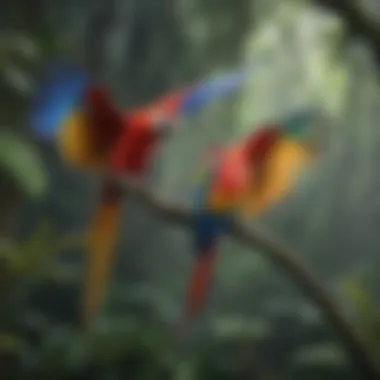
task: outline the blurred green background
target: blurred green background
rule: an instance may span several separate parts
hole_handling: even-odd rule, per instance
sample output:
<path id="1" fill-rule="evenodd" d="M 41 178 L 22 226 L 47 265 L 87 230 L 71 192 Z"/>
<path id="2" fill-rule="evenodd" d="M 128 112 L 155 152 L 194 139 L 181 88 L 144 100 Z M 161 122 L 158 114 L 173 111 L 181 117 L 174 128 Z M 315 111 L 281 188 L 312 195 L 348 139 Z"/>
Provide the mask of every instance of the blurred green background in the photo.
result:
<path id="1" fill-rule="evenodd" d="M 257 221 L 296 249 L 325 286 L 332 292 L 346 318 L 356 326 L 375 359 L 380 357 L 380 284 L 378 276 L 380 268 L 380 177 L 378 166 L 380 155 L 380 89 L 378 79 L 380 65 L 366 39 L 349 32 L 339 14 L 328 13 L 310 1 L 282 0 L 34 0 L 3 1 L 0 13 L 0 347 L 0 378 L 5 380 L 24 379 L 146 380 L 151 379 L 206 380 L 242 379 L 279 380 L 362 379 L 337 341 L 334 332 L 322 321 L 318 308 L 288 276 L 262 257 L 230 240 L 223 241 L 211 296 L 185 347 L 178 352 L 175 348 L 173 326 L 178 317 L 191 257 L 187 231 L 165 224 L 137 202 L 127 202 L 108 297 L 92 334 L 84 338 L 77 332 L 79 288 L 82 274 L 82 233 L 96 198 L 100 178 L 70 169 L 61 162 L 52 146 L 35 140 L 28 129 L 25 111 L 44 62 L 58 54 L 74 59 L 85 59 L 90 69 L 105 83 L 120 107 L 137 106 L 172 88 L 227 70 L 258 57 L 267 57 L 268 64 L 254 72 L 237 96 L 215 103 L 195 118 L 183 121 L 185 128 L 166 143 L 156 162 L 152 175 L 153 189 L 168 199 L 187 201 L 189 174 L 197 156 L 210 144 L 225 142 L 244 133 L 254 124 L 299 105 L 316 104 L 333 123 L 326 152 L 289 196 Z M 380 24 L 380 3 L 370 0 L 358 2 L 358 11 Z"/>

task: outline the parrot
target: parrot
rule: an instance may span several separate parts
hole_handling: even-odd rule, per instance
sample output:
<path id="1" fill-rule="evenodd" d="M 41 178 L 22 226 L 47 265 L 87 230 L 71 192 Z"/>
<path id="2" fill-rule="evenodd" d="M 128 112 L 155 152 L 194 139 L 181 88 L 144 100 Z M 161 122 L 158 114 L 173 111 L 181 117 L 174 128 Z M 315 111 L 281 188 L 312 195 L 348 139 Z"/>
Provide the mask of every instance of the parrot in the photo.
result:
<path id="1" fill-rule="evenodd" d="M 108 174 L 122 174 L 133 178 L 142 179 L 147 173 L 161 140 L 176 126 L 179 118 L 190 118 L 212 101 L 234 92 L 244 83 L 247 71 L 237 70 L 184 87 L 159 96 L 148 104 L 132 109 L 118 110 L 104 86 L 94 83 L 86 72 L 80 66 L 70 62 L 55 62 L 47 67 L 45 73 L 32 98 L 29 115 L 29 122 L 32 132 L 39 138 L 53 143 L 64 162 L 76 169 L 99 172 L 104 171 Z M 101 187 L 99 204 L 89 224 L 86 242 L 87 260 L 85 267 L 82 301 L 82 326 L 86 329 L 92 323 L 100 308 L 105 294 L 112 258 L 112 253 L 117 237 L 122 203 L 124 199 L 121 188 L 111 180 L 105 180 Z"/>
<path id="2" fill-rule="evenodd" d="M 197 185 L 193 192 L 192 205 L 195 210 L 195 218 L 193 226 L 192 243 L 194 255 L 192 266 L 186 288 L 185 297 L 179 323 L 180 332 L 199 314 L 205 302 L 212 278 L 216 258 L 219 238 L 228 231 L 236 213 L 248 218 L 254 218 L 280 201 L 295 185 L 298 173 L 308 165 L 318 152 L 318 148 L 312 136 L 308 135 L 309 126 L 315 113 L 302 110 L 293 113 L 279 121 L 270 121 L 258 124 L 253 131 L 238 142 L 208 150 L 203 158 L 194 179 Z"/>

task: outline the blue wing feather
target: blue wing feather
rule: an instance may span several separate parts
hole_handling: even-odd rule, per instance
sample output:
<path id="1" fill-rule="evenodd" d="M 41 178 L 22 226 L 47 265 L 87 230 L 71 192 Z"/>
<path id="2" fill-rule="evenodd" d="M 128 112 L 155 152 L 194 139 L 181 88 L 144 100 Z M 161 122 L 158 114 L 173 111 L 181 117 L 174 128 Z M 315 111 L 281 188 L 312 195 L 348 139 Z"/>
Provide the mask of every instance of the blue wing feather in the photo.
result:
<path id="1" fill-rule="evenodd" d="M 247 75 L 251 74 L 253 70 L 266 63 L 266 57 L 259 57 L 248 64 L 239 69 L 229 73 L 220 75 L 215 78 L 207 80 L 194 86 L 188 91 L 181 96 L 183 97 L 179 103 L 178 113 L 184 117 L 189 117 L 200 111 L 202 107 L 218 98 L 225 96 L 239 89 L 247 78 Z"/>
<path id="2" fill-rule="evenodd" d="M 193 205 L 196 213 L 194 231 L 194 239 L 195 249 L 194 251 L 197 257 L 207 253 L 211 249 L 217 238 L 229 228 L 231 221 L 231 213 L 225 212 L 215 212 L 211 209 L 207 209 L 207 201 L 213 177 L 213 171 L 211 167 L 210 170 L 203 177 L 194 193 L 193 201 Z"/>
<path id="3" fill-rule="evenodd" d="M 227 231 L 231 224 L 231 214 L 217 213 L 202 211 L 196 217 L 194 234 L 195 254 L 199 256 L 205 253 L 209 250 L 220 235 Z"/>
<path id="4" fill-rule="evenodd" d="M 202 107 L 218 98 L 225 96 L 238 89 L 244 81 L 246 77 L 246 72 L 242 72 L 240 71 L 227 74 L 214 79 L 206 81 L 195 86 L 182 96 L 183 98 L 179 105 L 178 113 L 184 117 L 189 117 L 200 111 Z"/>
<path id="5" fill-rule="evenodd" d="M 49 65 L 45 72 L 45 76 L 35 93 L 31 103 L 29 118 L 30 127 L 35 134 L 39 137 L 52 140 L 68 115 L 79 105 L 84 92 L 89 82 L 88 78 L 84 71 L 74 64 L 58 62 Z"/>

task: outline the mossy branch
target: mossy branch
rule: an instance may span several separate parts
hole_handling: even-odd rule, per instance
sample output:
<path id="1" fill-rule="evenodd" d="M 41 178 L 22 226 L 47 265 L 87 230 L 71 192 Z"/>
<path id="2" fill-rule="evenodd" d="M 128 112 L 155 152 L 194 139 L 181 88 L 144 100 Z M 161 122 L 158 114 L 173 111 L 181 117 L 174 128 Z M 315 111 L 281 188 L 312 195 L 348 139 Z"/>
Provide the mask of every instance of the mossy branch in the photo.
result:
<path id="1" fill-rule="evenodd" d="M 257 248 L 261 248 L 264 255 L 291 277 L 320 309 L 325 320 L 334 330 L 342 345 L 356 367 L 361 371 L 363 380 L 380 380 L 380 370 L 369 354 L 365 345 L 355 331 L 344 318 L 339 309 L 327 291 L 318 280 L 292 250 L 281 244 L 274 238 L 257 228 L 248 228 L 236 220 L 229 234 L 239 242 L 251 248 L 256 252 Z M 179 206 L 172 205 L 161 200 L 137 182 L 119 177 L 111 179 L 117 181 L 123 188 L 129 197 L 136 199 L 146 206 L 160 218 L 168 222 L 184 227 L 191 228 L 195 216 L 189 211 Z"/>

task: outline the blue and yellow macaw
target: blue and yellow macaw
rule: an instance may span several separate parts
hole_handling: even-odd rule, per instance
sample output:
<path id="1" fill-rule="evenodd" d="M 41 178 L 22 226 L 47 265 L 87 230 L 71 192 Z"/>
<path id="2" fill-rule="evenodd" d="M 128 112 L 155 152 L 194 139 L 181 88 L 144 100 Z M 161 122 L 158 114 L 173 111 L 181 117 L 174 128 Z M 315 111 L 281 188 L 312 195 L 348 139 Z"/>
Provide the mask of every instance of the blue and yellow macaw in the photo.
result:
<path id="1" fill-rule="evenodd" d="M 116 108 L 106 90 L 101 86 L 93 84 L 90 78 L 79 66 L 68 63 L 58 63 L 47 70 L 46 75 L 37 89 L 32 102 L 29 121 L 32 129 L 39 138 L 55 143 L 63 160 L 73 167 L 85 170 L 95 170 L 141 178 L 146 174 L 161 140 L 176 124 L 177 119 L 192 116 L 213 101 L 237 90 L 245 80 L 248 71 L 231 72 L 169 93 L 159 97 L 143 107 L 121 111 Z M 99 205 L 89 225 L 87 244 L 88 257 L 84 282 L 83 307 L 83 325 L 88 326 L 98 312 L 104 294 L 112 260 L 112 253 L 116 239 L 120 212 L 123 199 L 121 190 L 117 184 L 106 181 L 102 186 Z"/>
<path id="2" fill-rule="evenodd" d="M 295 185 L 299 171 L 307 166 L 316 153 L 314 140 L 306 135 L 313 117 L 313 113 L 302 111 L 291 115 L 279 123 L 268 123 L 262 125 L 252 133 L 240 141 L 224 148 L 214 150 L 208 157 L 208 163 L 202 162 L 203 171 L 196 192 L 195 202 L 196 216 L 193 233 L 194 249 L 195 257 L 188 282 L 183 313 L 180 325 L 183 329 L 191 319 L 197 315 L 203 306 L 212 276 L 214 264 L 217 254 L 217 246 L 220 236 L 228 231 L 234 214 L 238 213 L 250 218 L 257 216 L 274 205 L 286 195 Z"/>

